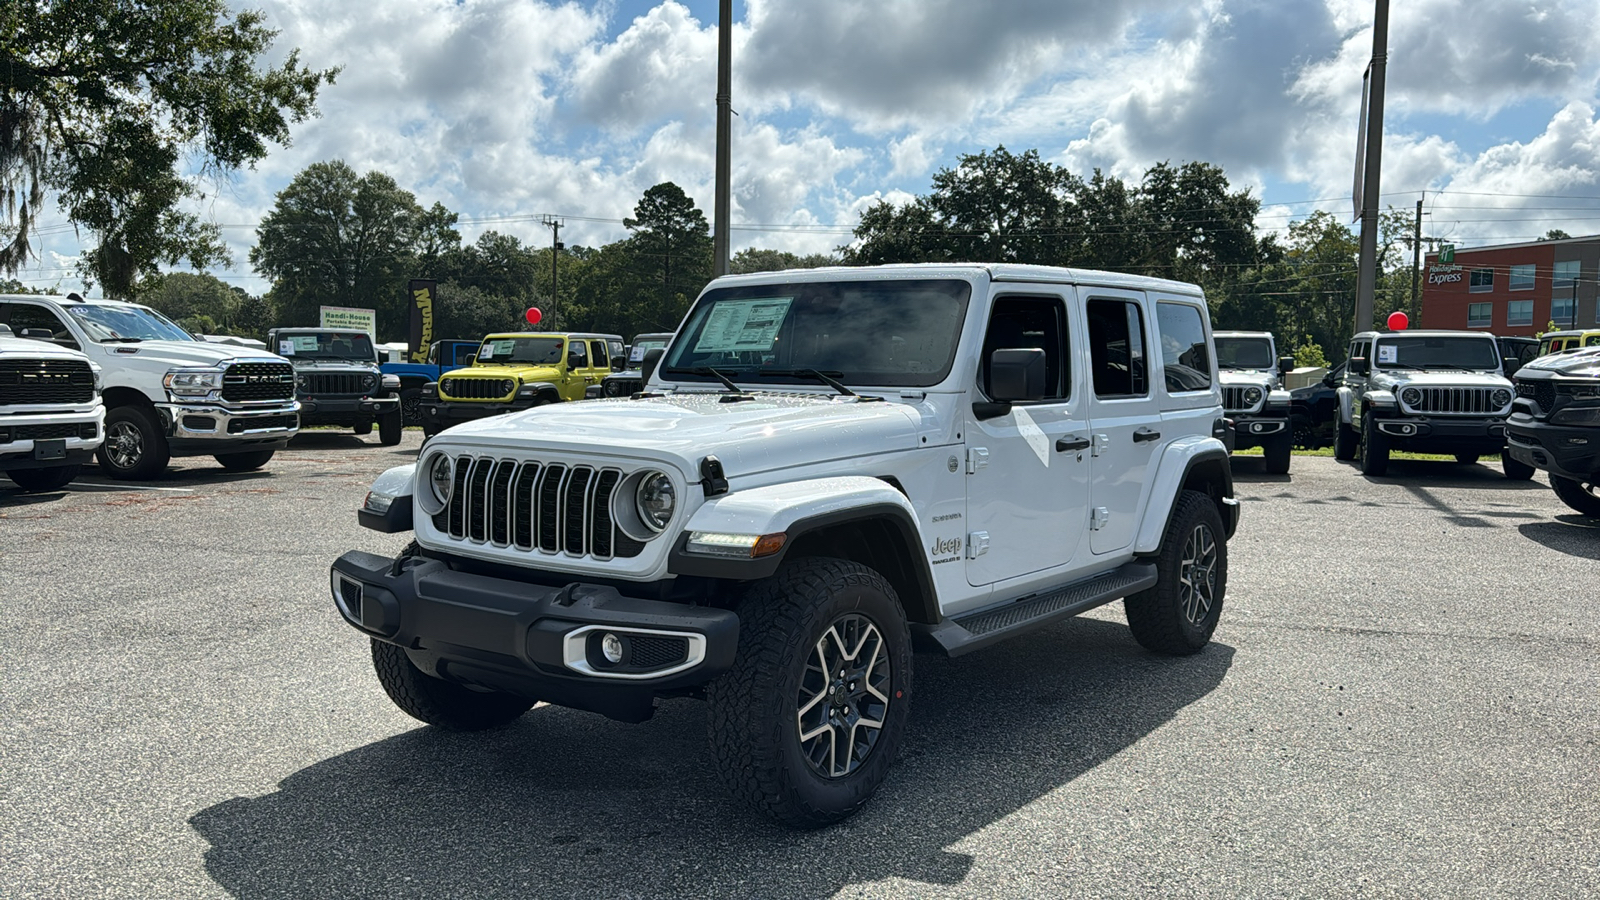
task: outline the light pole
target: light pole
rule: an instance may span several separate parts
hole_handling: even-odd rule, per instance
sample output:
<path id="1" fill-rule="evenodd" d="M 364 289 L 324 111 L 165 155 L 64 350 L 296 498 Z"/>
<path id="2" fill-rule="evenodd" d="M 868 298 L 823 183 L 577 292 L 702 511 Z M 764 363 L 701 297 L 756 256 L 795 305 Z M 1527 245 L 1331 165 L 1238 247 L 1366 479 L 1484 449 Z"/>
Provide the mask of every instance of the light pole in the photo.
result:
<path id="1" fill-rule="evenodd" d="M 728 274 L 729 268 L 731 101 L 731 66 L 732 0 L 720 0 L 719 42 L 716 133 L 714 232 L 714 278 Z"/>
<path id="2" fill-rule="evenodd" d="M 1362 168 L 1358 169 L 1361 229 L 1355 331 L 1360 332 L 1372 327 L 1377 263 L 1377 240 L 1379 215 L 1383 108 L 1387 46 L 1388 0 L 1376 0 L 1373 40 L 1373 54 L 1368 68 L 1367 95 L 1363 107 Z"/>

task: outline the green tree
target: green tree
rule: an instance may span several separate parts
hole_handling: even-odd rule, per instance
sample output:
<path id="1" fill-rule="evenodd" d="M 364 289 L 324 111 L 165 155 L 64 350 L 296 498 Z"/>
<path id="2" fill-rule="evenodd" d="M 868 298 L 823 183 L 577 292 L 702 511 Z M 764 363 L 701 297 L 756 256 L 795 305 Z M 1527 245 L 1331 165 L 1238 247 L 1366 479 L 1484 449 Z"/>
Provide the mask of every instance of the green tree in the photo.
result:
<path id="1" fill-rule="evenodd" d="M 376 309 L 380 341 L 403 340 L 409 320 L 405 282 L 417 271 L 417 250 L 425 213 L 412 195 L 381 171 L 360 176 L 343 161 L 315 163 L 297 175 L 277 196 L 274 207 L 258 226 L 258 242 L 249 255 L 257 272 L 274 281 L 273 298 L 285 324 L 303 325 L 317 323 L 321 304 Z"/>
<path id="2" fill-rule="evenodd" d="M 1001 145 L 995 151 L 964 155 L 955 169 L 940 169 L 933 177 L 934 190 L 929 202 L 945 227 L 956 257 L 966 261 L 1048 263 L 1060 260 L 1074 180 L 1065 170 L 1041 159 L 1035 149 L 1014 156 Z"/>
<path id="3" fill-rule="evenodd" d="M 1296 367 L 1329 367 L 1329 362 L 1321 345 L 1314 341 L 1310 335 L 1304 335 L 1300 343 L 1293 348 L 1292 353 L 1294 357 Z"/>
<path id="4" fill-rule="evenodd" d="M 793 269 L 807 269 L 839 265 L 841 260 L 831 255 L 823 254 L 810 254 L 802 256 L 790 252 L 750 248 L 737 252 L 730 261 L 730 274 L 745 274 Z"/>
<path id="5" fill-rule="evenodd" d="M 632 274 L 639 279 L 631 302 L 639 308 L 628 320 L 654 325 L 649 330 L 670 330 L 676 327 L 690 302 L 712 278 L 712 242 L 709 224 L 704 214 L 676 183 L 665 182 L 647 189 L 630 217 L 623 220 L 630 233 L 626 249 Z"/>
<path id="6" fill-rule="evenodd" d="M 957 259 L 949 231 L 927 197 L 921 197 L 906 205 L 898 206 L 886 200 L 880 200 L 862 211 L 859 223 L 853 231 L 854 242 L 838 250 L 847 264 L 864 266 L 895 263 L 948 262 Z"/>
<path id="7" fill-rule="evenodd" d="M 213 329 L 217 325 L 230 326 L 237 316 L 242 294 L 212 275 L 181 272 L 163 274 L 144 285 L 139 293 L 139 301 L 176 320 L 205 316 L 211 321 Z"/>
<path id="8" fill-rule="evenodd" d="M 318 90 L 337 73 L 304 68 L 293 50 L 274 68 L 259 65 L 275 37 L 259 11 L 230 12 L 225 0 L 9 0 L 0 20 L 0 194 L 0 272 L 15 273 L 31 255 L 30 240 L 46 197 L 52 194 L 66 216 L 98 241 L 79 264 L 82 276 L 113 297 L 133 296 L 139 279 L 157 274 L 159 263 L 187 262 L 198 269 L 227 258 L 216 228 L 178 207 L 200 193 L 183 169 L 197 164 L 203 174 L 220 175 L 263 159 L 269 143 L 288 144 L 290 125 L 312 115 Z"/>

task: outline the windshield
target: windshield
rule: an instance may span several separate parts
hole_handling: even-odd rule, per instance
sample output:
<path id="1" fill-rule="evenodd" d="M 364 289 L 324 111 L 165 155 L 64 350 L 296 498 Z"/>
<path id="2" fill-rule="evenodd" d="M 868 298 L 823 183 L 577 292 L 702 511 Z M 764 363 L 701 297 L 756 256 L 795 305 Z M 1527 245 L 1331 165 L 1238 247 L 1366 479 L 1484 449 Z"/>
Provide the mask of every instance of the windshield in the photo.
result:
<path id="1" fill-rule="evenodd" d="M 665 349 L 669 341 L 668 338 L 640 340 L 633 344 L 628 357 L 628 361 L 635 369 L 641 365 L 645 354 L 651 350 Z"/>
<path id="2" fill-rule="evenodd" d="M 99 343 L 142 340 L 197 341 L 195 337 L 154 310 L 137 306 L 103 306 L 79 303 L 65 306 L 66 310 L 80 323 L 92 340 Z"/>
<path id="3" fill-rule="evenodd" d="M 375 349 L 369 336 L 364 333 L 317 332 L 311 333 L 277 334 L 275 351 L 280 355 L 304 359 L 332 359 L 371 362 L 375 360 Z"/>
<path id="4" fill-rule="evenodd" d="M 559 365 L 564 355 L 564 338 L 557 336 L 530 336 L 526 337 L 498 337 L 487 339 L 481 345 L 477 358 L 478 364 Z"/>
<path id="5" fill-rule="evenodd" d="M 1272 342 L 1264 338 L 1216 337 L 1215 341 L 1220 369 L 1271 369 L 1274 365 Z"/>
<path id="6" fill-rule="evenodd" d="M 693 369 L 709 367 L 741 380 L 760 378 L 790 383 L 817 384 L 804 370 L 814 369 L 829 373 L 846 384 L 921 387 L 937 385 L 951 370 L 971 287 L 965 280 L 904 280 L 900 281 L 805 282 L 719 289 L 707 293 L 693 308 L 660 371 L 680 380 L 714 380 L 714 376 L 693 374 Z"/>
<path id="7" fill-rule="evenodd" d="M 1399 338 L 1379 338 L 1376 343 L 1373 362 L 1378 368 L 1399 369 L 1500 369 L 1500 362 L 1495 342 L 1489 337 L 1420 336 Z"/>

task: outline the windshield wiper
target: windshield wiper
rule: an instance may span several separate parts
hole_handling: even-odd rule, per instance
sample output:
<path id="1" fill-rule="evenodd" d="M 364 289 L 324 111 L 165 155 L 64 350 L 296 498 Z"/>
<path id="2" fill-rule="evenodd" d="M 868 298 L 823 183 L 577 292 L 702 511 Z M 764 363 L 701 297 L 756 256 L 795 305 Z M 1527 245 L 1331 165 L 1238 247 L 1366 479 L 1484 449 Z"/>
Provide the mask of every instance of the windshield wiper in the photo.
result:
<path id="1" fill-rule="evenodd" d="M 778 376 L 796 376 L 813 378 L 825 384 L 846 396 L 860 396 L 832 376 L 840 376 L 844 373 L 836 371 L 826 372 L 812 368 L 792 368 L 788 369 L 763 367 L 757 370 L 757 374 L 761 377 Z"/>
<path id="2" fill-rule="evenodd" d="M 723 384 L 729 393 L 745 393 L 742 389 L 724 373 L 712 367 L 695 367 L 691 368 L 677 367 L 670 367 L 663 370 L 664 374 L 689 374 L 714 377 Z"/>

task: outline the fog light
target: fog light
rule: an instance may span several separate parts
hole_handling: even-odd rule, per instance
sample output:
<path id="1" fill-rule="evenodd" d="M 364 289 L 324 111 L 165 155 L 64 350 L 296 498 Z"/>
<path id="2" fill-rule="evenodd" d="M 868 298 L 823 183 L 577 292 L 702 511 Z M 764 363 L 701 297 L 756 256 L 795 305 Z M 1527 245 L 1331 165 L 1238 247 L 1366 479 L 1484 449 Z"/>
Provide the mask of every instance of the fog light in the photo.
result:
<path id="1" fill-rule="evenodd" d="M 613 664 L 618 664 L 623 660 L 624 649 L 621 641 L 615 634 L 607 633 L 602 637 L 601 646 L 602 653 L 607 661 Z"/>

